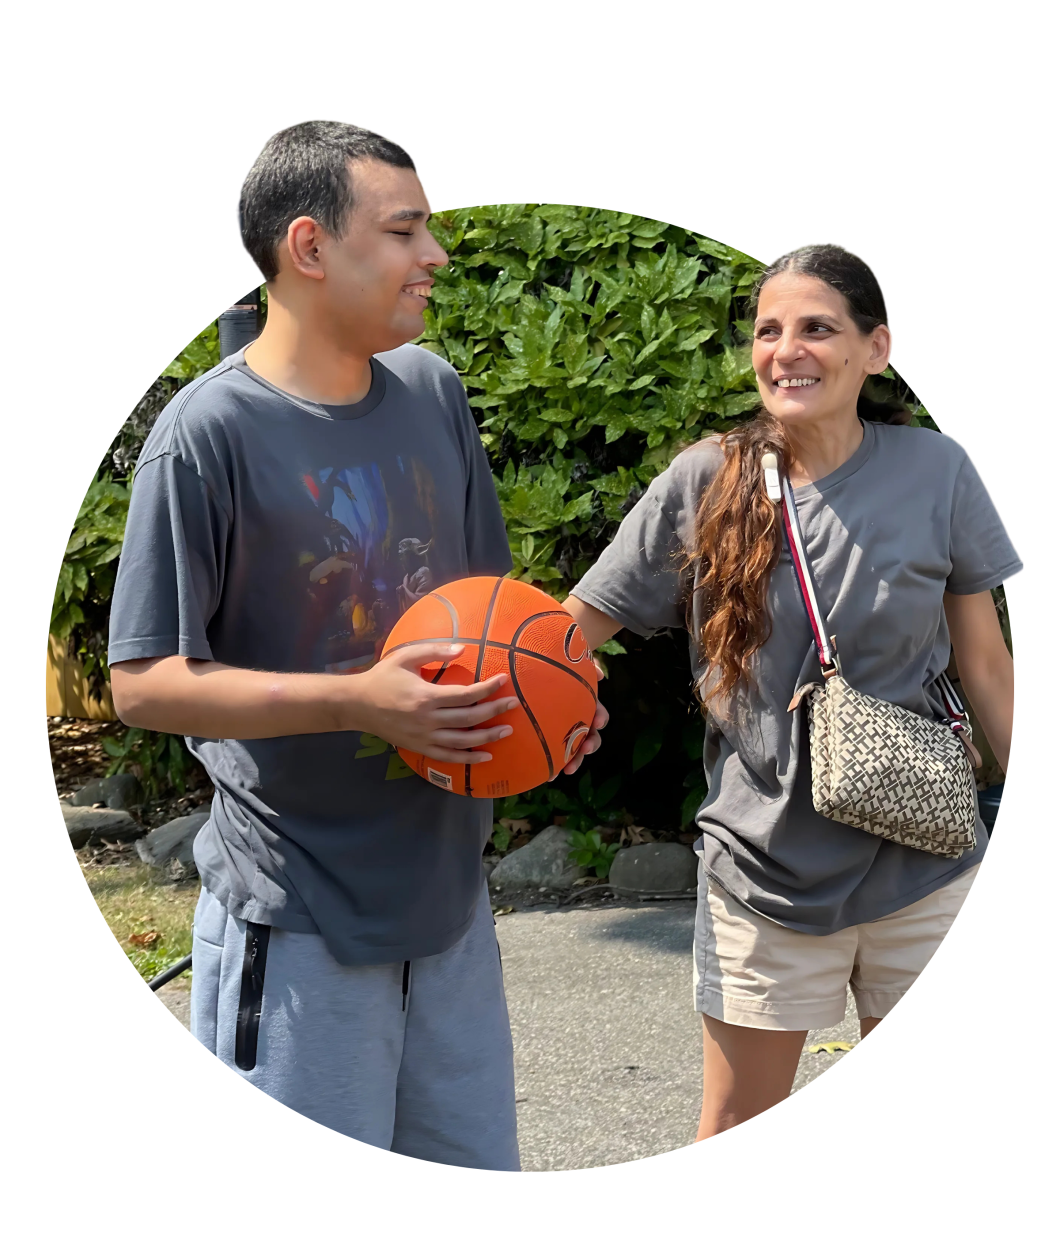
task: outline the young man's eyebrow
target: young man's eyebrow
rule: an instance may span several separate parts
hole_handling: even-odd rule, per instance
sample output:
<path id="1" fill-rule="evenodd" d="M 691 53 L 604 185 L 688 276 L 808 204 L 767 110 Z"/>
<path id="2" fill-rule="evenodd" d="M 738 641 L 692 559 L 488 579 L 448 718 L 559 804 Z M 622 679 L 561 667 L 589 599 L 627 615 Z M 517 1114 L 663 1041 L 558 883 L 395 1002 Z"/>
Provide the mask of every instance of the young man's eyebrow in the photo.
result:
<path id="1" fill-rule="evenodd" d="M 428 220 L 432 217 L 421 209 L 416 209 L 408 208 L 396 212 L 389 217 L 388 222 L 412 221 L 426 218 Z"/>

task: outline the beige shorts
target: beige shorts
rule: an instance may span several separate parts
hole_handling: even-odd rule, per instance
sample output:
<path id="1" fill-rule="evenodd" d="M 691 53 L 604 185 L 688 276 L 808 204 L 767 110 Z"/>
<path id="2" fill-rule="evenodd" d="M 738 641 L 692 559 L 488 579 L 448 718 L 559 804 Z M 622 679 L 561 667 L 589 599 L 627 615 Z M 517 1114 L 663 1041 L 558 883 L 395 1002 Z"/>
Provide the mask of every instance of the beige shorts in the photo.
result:
<path id="1" fill-rule="evenodd" d="M 725 1023 L 779 1030 L 815 1030 L 833 1026 L 844 1020 L 847 985 L 854 993 L 859 1018 L 885 1016 L 894 1006 L 925 967 L 949 929 L 976 875 L 976 866 L 919 901 L 881 919 L 821 936 L 794 931 L 746 909 L 701 871 L 694 951 L 695 1009 Z"/>

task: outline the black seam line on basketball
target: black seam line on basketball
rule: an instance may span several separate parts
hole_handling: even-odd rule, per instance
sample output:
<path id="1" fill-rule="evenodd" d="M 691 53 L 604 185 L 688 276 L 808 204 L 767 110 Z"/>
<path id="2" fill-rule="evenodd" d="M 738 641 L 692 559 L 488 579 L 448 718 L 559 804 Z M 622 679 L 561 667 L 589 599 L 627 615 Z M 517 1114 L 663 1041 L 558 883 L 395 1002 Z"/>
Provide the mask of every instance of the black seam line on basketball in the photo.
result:
<path id="1" fill-rule="evenodd" d="M 570 619 L 570 610 L 542 610 L 541 614 L 533 615 L 519 623 L 509 648 L 515 648 L 517 640 L 532 622 L 536 622 L 540 619 L 551 619 L 555 615 L 563 615 L 564 619 Z M 554 666 L 573 676 L 582 686 L 590 691 L 592 698 L 596 699 L 596 694 L 576 670 L 572 670 L 561 662 L 553 662 L 553 658 L 545 657 L 543 653 L 533 653 L 527 648 L 520 648 L 519 652 L 526 653 L 528 657 L 535 657 L 542 662 L 548 662 L 550 666 Z M 511 669 L 515 669 L 514 663 Z M 553 762 L 549 759 L 549 765 Z"/>
<path id="2" fill-rule="evenodd" d="M 497 597 L 504 578 L 498 578 L 493 589 L 482 626 L 483 638 L 479 644 L 479 652 L 473 681 L 477 683 L 481 681 L 481 675 L 486 648 L 486 641 Z M 465 765 L 465 791 L 467 797 L 472 797 L 471 775 L 473 766 L 469 763 Z M 444 666 L 439 673 L 439 678 L 445 668 Z"/>
<path id="3" fill-rule="evenodd" d="M 549 664 L 574 678 L 595 696 L 592 688 L 577 671 L 543 654 L 524 648 L 514 650 L 521 654 Z M 510 651 L 515 646 L 502 642 L 469 637 L 465 638 L 457 637 L 458 643 L 480 647 L 484 644 L 489 648 Z M 417 638 L 394 646 L 386 652 L 388 656 L 399 650 L 421 644 L 441 642 L 436 638 Z M 452 663 L 447 662 L 438 673 L 440 675 Z"/>
<path id="4" fill-rule="evenodd" d="M 554 774 L 554 767 L 549 748 L 542 730 L 522 692 L 517 679 L 515 665 L 515 655 L 518 650 L 510 645 L 509 650 L 509 665 L 511 682 L 527 716 L 531 722 L 538 737 L 548 765 L 548 773 L 550 780 Z"/>
<path id="5" fill-rule="evenodd" d="M 402 649 L 428 643 L 435 644 L 447 643 L 446 639 L 438 637 L 425 637 L 400 643 L 387 650 L 386 656 L 390 656 L 395 652 Z M 461 637 L 457 636 L 454 642 L 464 645 L 471 645 L 478 646 L 482 641 L 480 637 Z"/>
<path id="6" fill-rule="evenodd" d="M 488 647 L 504 649 L 523 655 L 548 664 L 573 678 L 589 691 L 595 698 L 596 694 L 592 688 L 578 672 L 545 655 L 529 649 L 504 644 L 500 642 L 486 641 Z"/>
<path id="7" fill-rule="evenodd" d="M 480 681 L 489 630 L 496 602 L 503 579 L 498 578 L 493 589 L 488 605 L 482 627 L 483 638 L 480 644 L 474 679 L 476 683 Z"/>
<path id="8" fill-rule="evenodd" d="M 456 640 L 459 629 L 459 617 L 452 603 L 443 595 L 439 593 L 430 593 L 431 597 L 443 604 L 450 616 L 452 627 L 452 639 Z M 448 663 L 444 663 L 431 680 L 432 684 L 437 684 L 446 670 Z"/>

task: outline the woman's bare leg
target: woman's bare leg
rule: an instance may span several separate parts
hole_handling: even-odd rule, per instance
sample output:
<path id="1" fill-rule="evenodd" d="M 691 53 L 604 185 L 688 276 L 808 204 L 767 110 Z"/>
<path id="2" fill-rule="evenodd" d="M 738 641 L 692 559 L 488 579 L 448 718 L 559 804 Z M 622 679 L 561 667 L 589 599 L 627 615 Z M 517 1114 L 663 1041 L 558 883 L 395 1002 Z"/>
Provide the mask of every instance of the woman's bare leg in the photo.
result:
<path id="1" fill-rule="evenodd" d="M 705 1139 L 741 1123 L 773 1106 L 788 1096 L 795 1077 L 807 1032 L 774 1030 L 733 1025 L 703 1015 L 704 1073 L 702 1115 L 696 1141 Z"/>
<path id="2" fill-rule="evenodd" d="M 860 1019 L 860 1034 L 862 1040 L 879 1024 L 882 1019 L 878 1017 L 866 1017 Z"/>

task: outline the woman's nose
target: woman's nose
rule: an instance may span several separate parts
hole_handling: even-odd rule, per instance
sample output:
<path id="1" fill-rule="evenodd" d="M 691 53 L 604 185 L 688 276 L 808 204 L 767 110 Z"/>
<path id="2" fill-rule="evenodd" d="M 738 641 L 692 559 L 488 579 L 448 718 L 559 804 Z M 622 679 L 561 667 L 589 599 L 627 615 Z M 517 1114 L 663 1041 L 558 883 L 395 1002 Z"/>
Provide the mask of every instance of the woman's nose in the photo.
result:
<path id="1" fill-rule="evenodd" d="M 774 350 L 774 356 L 780 361 L 796 359 L 802 355 L 801 343 L 795 331 L 783 331 Z"/>

